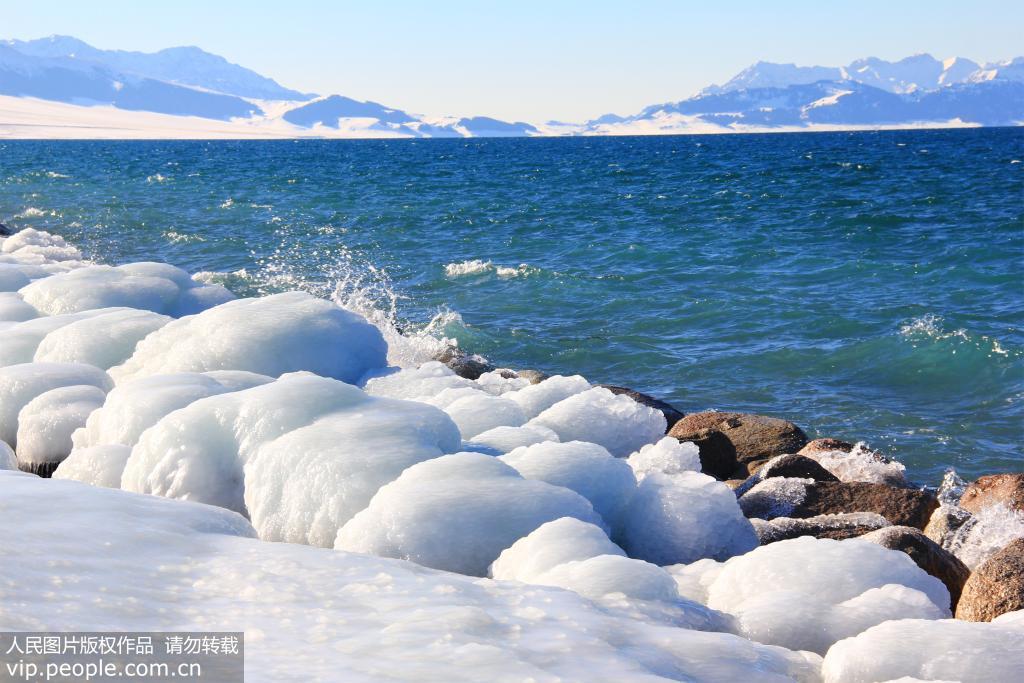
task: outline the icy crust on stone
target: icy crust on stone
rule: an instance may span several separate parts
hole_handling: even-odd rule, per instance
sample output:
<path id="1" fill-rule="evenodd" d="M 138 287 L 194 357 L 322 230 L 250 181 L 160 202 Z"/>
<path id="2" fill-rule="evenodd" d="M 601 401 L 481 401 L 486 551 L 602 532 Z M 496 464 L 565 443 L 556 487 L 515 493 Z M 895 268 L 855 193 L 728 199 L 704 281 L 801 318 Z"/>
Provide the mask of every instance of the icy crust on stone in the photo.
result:
<path id="1" fill-rule="evenodd" d="M 506 397 L 518 404 L 528 419 L 532 419 L 557 403 L 572 396 L 589 390 L 592 385 L 580 375 L 568 376 L 555 375 L 547 378 L 537 384 L 524 387 Z"/>
<path id="2" fill-rule="evenodd" d="M 956 556 L 966 565 L 973 570 L 994 554 L 1014 540 L 1024 536 L 1024 512 L 1013 510 L 1004 505 L 994 504 L 982 508 L 972 515 L 943 541 L 942 545 Z M 942 507 L 933 514 L 941 514 Z"/>
<path id="3" fill-rule="evenodd" d="M 386 367 L 387 346 L 379 330 L 360 316 L 342 309 L 331 303 L 302 292 L 288 292 L 260 298 L 231 301 L 196 315 L 173 321 L 143 339 L 126 362 L 110 370 L 117 383 L 159 374 L 221 370 L 243 370 L 275 377 L 302 370 L 356 384 L 367 372 Z"/>
<path id="4" fill-rule="evenodd" d="M 119 444 L 107 444 L 81 448 L 76 448 L 63 460 L 52 474 L 52 478 L 72 480 L 95 486 L 111 488 L 120 488 L 122 474 L 126 463 L 131 453 L 131 447 Z"/>
<path id="5" fill-rule="evenodd" d="M 655 443 L 645 445 L 628 457 L 627 462 L 634 472 L 637 479 L 641 480 L 649 474 L 658 473 L 673 475 L 688 471 L 700 472 L 701 466 L 698 447 L 690 442 L 681 442 L 672 437 L 665 437 Z"/>
<path id="6" fill-rule="evenodd" d="M 906 484 L 904 464 L 892 460 L 888 460 L 873 451 L 864 442 L 858 442 L 850 452 L 834 451 L 813 452 L 805 456 L 815 460 L 840 480 L 846 482 L 861 482 L 880 483 L 899 486 Z"/>
<path id="7" fill-rule="evenodd" d="M 596 444 L 578 441 L 558 443 L 548 442 L 518 448 L 498 459 L 514 468 L 525 478 L 538 480 L 570 489 L 587 499 L 609 528 L 616 529 L 621 525 L 623 512 L 636 488 L 636 480 L 631 468 L 624 460 L 615 458 L 604 448 Z"/>
<path id="8" fill-rule="evenodd" d="M 530 424 L 537 424 L 551 429 L 558 434 L 561 441 L 588 441 L 602 445 L 615 457 L 625 457 L 643 446 L 661 438 L 666 428 L 666 421 L 661 412 L 639 403 L 626 395 L 617 395 L 606 389 L 598 387 L 571 396 L 556 403 L 531 420 Z"/>
<path id="9" fill-rule="evenodd" d="M 472 445 L 476 445 L 502 453 L 507 453 L 518 448 L 545 442 L 559 442 L 558 435 L 549 429 L 538 425 L 530 425 L 519 427 L 500 426 L 477 435 L 472 440 Z"/>
<path id="10" fill-rule="evenodd" d="M 788 517 L 803 501 L 806 496 L 807 485 L 812 484 L 814 480 L 806 478 L 772 477 L 760 481 L 742 494 L 738 501 L 740 507 L 745 516 L 768 520 L 778 517 Z"/>
<path id="11" fill-rule="evenodd" d="M 84 318 L 59 327 L 46 335 L 39 344 L 34 355 L 35 361 L 87 363 L 103 369 L 108 369 L 125 361 L 133 354 L 137 344 L 146 336 L 171 321 L 170 317 L 144 310 L 124 309 Z"/>
<path id="12" fill-rule="evenodd" d="M 221 285 L 204 285 L 193 280 L 187 272 L 168 264 L 149 262 L 141 262 L 117 266 L 95 265 L 79 268 L 35 281 L 19 290 L 26 302 L 47 316 L 110 307 L 128 307 L 156 312 L 176 317 L 194 314 L 232 299 L 233 295 Z"/>
<path id="13" fill-rule="evenodd" d="M 476 380 L 477 385 L 483 390 L 492 395 L 500 396 L 531 386 L 528 380 L 516 377 L 512 371 L 505 369 L 500 369 L 484 373 Z"/>
<path id="14" fill-rule="evenodd" d="M 364 388 L 369 393 L 376 396 L 414 400 L 433 397 L 450 388 L 476 388 L 475 383 L 471 380 L 460 377 L 442 363 L 435 361 L 430 361 L 417 368 L 410 368 L 398 370 L 391 368 L 378 372 L 377 376 L 368 379 Z"/>
<path id="15" fill-rule="evenodd" d="M 481 391 L 465 389 L 449 389 L 445 392 L 469 392 L 465 395 L 460 397 L 443 407 L 459 428 L 464 439 L 471 439 L 485 432 L 501 426 L 518 427 L 525 423 L 526 419 L 520 407 L 513 401 Z"/>
<path id="16" fill-rule="evenodd" d="M 111 378 L 102 370 L 91 365 L 56 363 L 27 363 L 0 367 L 0 439 L 18 451 L 17 440 L 19 425 L 19 413 L 35 398 L 53 389 L 78 385 L 90 385 L 106 393 L 112 386 Z M 40 439 L 47 440 L 46 435 L 40 435 Z"/>
<path id="17" fill-rule="evenodd" d="M 300 373 L 248 389 L 201 398 L 167 415 L 141 434 L 124 469 L 121 486 L 128 490 L 208 503 L 248 514 L 263 539 L 331 546 L 341 525 L 368 504 L 376 490 L 412 464 L 458 449 L 460 440 L 456 427 L 443 412 L 423 404 L 368 396 L 360 389 L 336 380 Z"/>
<path id="18" fill-rule="evenodd" d="M 33 466 L 58 463 L 65 459 L 72 450 L 72 433 L 83 425 L 91 413 L 103 404 L 106 394 L 102 389 L 91 385 L 74 385 L 51 389 L 40 394 L 27 403 L 18 414 L 17 447 L 18 460 L 22 465 Z"/>
<path id="19" fill-rule="evenodd" d="M 13 449 L 4 442 L 0 440 L 0 470 L 17 470 L 19 469 L 17 457 Z"/>
<path id="20" fill-rule="evenodd" d="M 4 328 L 0 328 L 0 366 L 4 366 L 32 362 L 39 346 L 48 335 L 65 326 L 85 319 L 120 312 L 131 311 L 134 309 L 115 308 L 86 311 L 80 313 L 51 316 L 35 317 Z"/>
<path id="21" fill-rule="evenodd" d="M 0 324 L 10 328 L 11 323 L 15 323 L 33 319 L 39 317 L 39 312 L 33 307 L 25 302 L 18 292 L 0 292 Z"/>
<path id="22" fill-rule="evenodd" d="M 583 560 L 602 555 L 625 555 L 624 551 L 610 540 L 605 532 L 599 527 L 572 517 L 563 517 L 540 526 L 528 535 L 521 538 L 502 552 L 490 567 L 489 575 L 496 579 L 535 583 L 539 576 L 559 565 L 573 561 Z"/>
<path id="23" fill-rule="evenodd" d="M 380 488 L 367 508 L 355 515 L 338 533 L 334 548 L 410 560 L 424 566 L 483 577 L 502 551 L 546 522 L 567 516 L 600 525 L 604 523 L 586 499 L 568 489 L 521 477 L 516 470 L 490 455 L 462 452 L 423 462 L 406 469 L 395 481 Z"/>
<path id="24" fill-rule="evenodd" d="M 31 280 L 21 267 L 11 264 L 0 263 L 0 292 L 7 293 L 13 293 L 30 283 Z"/>
<path id="25" fill-rule="evenodd" d="M 330 680 L 377 681 L 388 679 L 444 682 L 550 680 L 629 681 L 817 681 L 820 658 L 754 643 L 733 635 L 652 625 L 600 606 L 567 590 L 461 577 L 398 561 L 289 544 L 266 543 L 243 537 L 253 532 L 241 517 L 221 509 L 10 473 L 0 473 L 0 546 L 20 549 L 5 560 L 5 581 L 0 582 L 0 630 L 243 630 L 246 634 L 245 680 L 257 682 Z M 53 585 L 55 561 L 63 574 L 76 580 L 61 582 L 59 601 L 39 587 Z"/>
<path id="26" fill-rule="evenodd" d="M 640 482 L 626 509 L 620 534 L 626 551 L 630 556 L 661 565 L 688 563 L 707 558 L 722 560 L 758 547 L 758 539 L 752 525 L 743 515 L 732 492 L 725 484 L 699 472 L 686 471 L 676 474 L 650 473 Z"/>
<path id="27" fill-rule="evenodd" d="M 35 261 L 32 256 L 49 261 L 82 261 L 82 255 L 78 249 L 68 244 L 63 237 L 32 228 L 25 228 L 0 242 L 0 254 L 9 255 L 13 258 L 31 263 Z"/>
<path id="28" fill-rule="evenodd" d="M 711 567 L 718 574 L 708 585 L 707 606 L 734 615 L 741 634 L 759 642 L 824 654 L 833 643 L 888 620 L 909 618 L 938 619 L 949 617 L 949 594 L 942 582 L 924 572 L 906 554 L 857 539 L 840 541 L 802 537 L 759 547 L 745 555 L 728 560 L 721 568 Z"/>
<path id="29" fill-rule="evenodd" d="M 853 637 L 839 641 L 829 649 L 823 664 L 823 678 L 826 683 L 857 683 L 910 678 L 922 680 L 951 680 L 963 683 L 991 683 L 997 681 L 1018 681 L 1024 671 L 1024 625 L 1023 612 L 1005 614 L 991 622 L 969 622 L 951 619 L 933 620 L 909 619 L 890 621 L 874 626 Z"/>
<path id="30" fill-rule="evenodd" d="M 676 582 L 678 592 L 683 597 L 702 604 L 708 604 L 708 590 L 724 566 L 724 563 L 708 558 L 688 564 L 678 564 L 665 567 Z"/>

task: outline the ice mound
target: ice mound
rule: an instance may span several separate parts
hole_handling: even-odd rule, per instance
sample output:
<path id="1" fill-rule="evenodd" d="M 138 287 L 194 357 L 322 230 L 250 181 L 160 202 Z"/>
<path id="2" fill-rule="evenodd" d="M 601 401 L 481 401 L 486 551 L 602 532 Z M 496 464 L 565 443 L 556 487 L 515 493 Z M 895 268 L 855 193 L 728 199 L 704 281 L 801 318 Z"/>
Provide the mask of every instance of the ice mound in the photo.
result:
<path id="1" fill-rule="evenodd" d="M 0 440 L 0 470 L 17 470 L 19 469 L 17 457 L 12 449 L 4 442 Z"/>
<path id="2" fill-rule="evenodd" d="M 72 432 L 84 425 L 89 415 L 103 404 L 106 394 L 102 389 L 89 385 L 73 385 L 52 389 L 40 394 L 27 403 L 18 414 L 17 453 L 21 466 L 35 472 L 49 471 L 68 456 L 72 449 Z"/>
<path id="3" fill-rule="evenodd" d="M 678 592 L 683 597 L 705 605 L 708 601 L 708 591 L 726 563 L 709 559 L 703 559 L 689 564 L 678 564 L 665 567 L 676 582 Z"/>
<path id="4" fill-rule="evenodd" d="M 170 317 L 144 310 L 122 309 L 73 321 L 54 330 L 45 336 L 36 349 L 34 361 L 87 363 L 103 369 L 108 369 L 125 361 L 132 355 L 138 342 L 151 333 L 171 321 Z"/>
<path id="5" fill-rule="evenodd" d="M 886 459 L 868 448 L 863 442 L 858 442 L 850 452 L 838 451 L 813 452 L 806 456 L 815 460 L 840 480 L 846 482 L 862 482 L 881 483 L 898 486 L 906 484 L 904 464 Z"/>
<path id="6" fill-rule="evenodd" d="M 87 385 L 96 387 L 105 392 L 111 388 L 112 384 L 110 378 L 104 371 L 92 366 L 80 364 L 44 363 L 27 363 L 0 367 L 0 439 L 18 451 L 17 440 L 19 421 L 19 413 L 34 399 L 44 393 L 57 388 L 78 385 Z"/>
<path id="7" fill-rule="evenodd" d="M 570 397 L 591 389 L 591 384 L 580 375 L 568 376 L 555 375 L 547 378 L 537 384 L 524 387 L 506 397 L 518 403 L 528 419 L 532 419 L 557 403 Z"/>
<path id="8" fill-rule="evenodd" d="M 0 263 L 0 292 L 7 293 L 13 293 L 30 283 L 30 279 L 25 273 L 23 269 L 17 265 Z"/>
<path id="9" fill-rule="evenodd" d="M 638 600 L 671 602 L 678 601 L 679 597 L 674 580 L 665 570 L 653 564 L 619 555 L 602 555 L 582 560 L 572 561 L 558 565 L 535 579 L 534 583 L 559 587 L 571 590 L 592 599 L 599 599 L 617 593 Z"/>
<path id="10" fill-rule="evenodd" d="M 275 377 L 290 372 L 305 370 L 355 384 L 368 371 L 386 367 L 387 347 L 379 330 L 357 315 L 303 292 L 289 292 L 260 298 L 231 301 L 196 315 L 173 321 L 142 340 L 130 359 L 110 371 L 117 383 L 157 374 L 219 370 L 244 370 Z"/>
<path id="11" fill-rule="evenodd" d="M 872 627 L 853 637 L 839 641 L 829 649 L 823 664 L 823 678 L 826 683 L 855 683 L 909 678 L 923 680 L 941 679 L 966 683 L 985 683 L 1020 680 L 1024 667 L 1024 622 L 1011 616 L 1024 614 L 1019 612 L 1004 615 L 991 622 L 968 622 L 949 619 L 935 620 L 907 619 L 885 622 Z"/>
<path id="12" fill-rule="evenodd" d="M 604 448 L 596 444 L 578 441 L 557 443 L 547 442 L 518 448 L 498 459 L 514 468 L 525 478 L 538 480 L 570 489 L 587 499 L 609 528 L 616 529 L 621 524 L 623 511 L 636 489 L 636 480 L 631 468 L 624 460 L 615 458 Z"/>
<path id="13" fill-rule="evenodd" d="M 336 380 L 300 373 L 248 389 L 205 397 L 167 415 L 141 435 L 125 466 L 121 488 L 217 505 L 249 515 L 261 538 L 331 546 L 338 529 L 353 515 L 367 505 L 377 489 L 412 464 L 457 449 L 461 441 L 454 425 L 444 413 L 424 404 L 371 397 L 355 387 Z"/>
<path id="14" fill-rule="evenodd" d="M 673 475 L 688 471 L 700 472 L 701 466 L 698 447 L 690 442 L 680 442 L 673 437 L 665 437 L 655 443 L 645 445 L 638 451 L 630 455 L 627 459 L 629 465 L 633 470 L 637 479 L 641 480 L 650 473 L 659 473 Z"/>
<path id="15" fill-rule="evenodd" d="M 646 444 L 656 441 L 663 436 L 666 428 L 666 420 L 660 411 L 641 404 L 624 395 L 616 395 L 606 389 L 598 387 L 571 396 L 556 403 L 531 420 L 530 424 L 538 424 L 549 428 L 556 432 L 562 441 L 588 441 L 600 444 L 617 457 L 624 457 Z"/>
<path id="16" fill-rule="evenodd" d="M 392 398 L 417 399 L 436 396 L 446 389 L 453 388 L 476 388 L 475 383 L 471 380 L 460 377 L 444 364 L 437 361 L 430 361 L 417 368 L 410 368 L 386 374 L 367 380 L 365 390 L 372 395 Z"/>
<path id="17" fill-rule="evenodd" d="M 131 447 L 119 444 L 106 444 L 83 448 L 76 447 L 58 466 L 52 474 L 52 478 L 57 479 L 75 480 L 89 485 L 110 488 L 120 488 L 122 474 L 131 452 Z"/>
<path id="18" fill-rule="evenodd" d="M 411 560 L 424 566 L 483 577 L 502 551 L 546 522 L 566 516 L 601 525 L 601 520 L 587 500 L 572 491 L 539 481 L 524 479 L 511 467 L 490 456 L 477 453 L 457 453 L 414 465 L 377 492 L 367 508 L 357 514 L 338 533 L 335 548 Z"/>
<path id="19" fill-rule="evenodd" d="M 803 502 L 806 495 L 807 485 L 812 484 L 814 480 L 806 478 L 772 477 L 760 481 L 742 494 L 738 501 L 741 509 L 746 516 L 769 520 L 778 517 L 788 517 Z"/>
<path id="20" fill-rule="evenodd" d="M 30 254 L 40 256 L 47 260 L 58 261 L 82 260 L 82 256 L 78 249 L 68 244 L 63 237 L 32 228 L 25 228 L 4 240 L 0 246 L 0 252 L 23 257 Z"/>
<path id="21" fill-rule="evenodd" d="M 195 281 L 184 271 L 171 265 L 151 262 L 141 262 L 118 266 L 94 265 L 77 269 L 38 280 L 19 290 L 26 302 L 47 315 L 54 315 L 110 307 L 128 307 L 161 313 L 177 317 L 194 314 L 235 298 L 227 289 L 219 285 L 203 285 Z"/>
<path id="22" fill-rule="evenodd" d="M 65 326 L 88 318 L 132 310 L 134 309 L 114 308 L 88 311 L 78 313 L 38 317 L 27 319 L 7 328 L 0 328 L 0 366 L 32 362 L 39 346 L 47 336 Z M 4 296 L 0 295 L 0 307 Z"/>
<path id="23" fill-rule="evenodd" d="M 449 389 L 445 392 L 468 392 L 443 408 L 448 413 L 459 428 L 463 438 L 469 439 L 498 427 L 519 427 L 525 423 L 526 419 L 520 407 L 513 401 L 481 391 L 476 391 L 469 389 Z"/>
<path id="24" fill-rule="evenodd" d="M 25 302 L 18 292 L 0 292 L 0 323 L 7 322 L 20 322 L 33 319 L 39 317 L 39 312 L 33 307 Z"/>
<path id="25" fill-rule="evenodd" d="M 564 517 L 544 524 L 503 551 L 490 567 L 489 575 L 496 579 L 535 583 L 537 578 L 557 566 L 569 562 L 588 559 L 602 555 L 625 555 L 624 551 L 611 541 L 603 530 L 599 527 L 572 517 Z"/>
<path id="26" fill-rule="evenodd" d="M 840 541 L 802 537 L 769 544 L 727 561 L 709 586 L 707 606 L 736 616 L 740 633 L 759 642 L 824 654 L 832 644 L 887 620 L 908 618 L 937 619 L 949 617 L 949 594 L 942 582 L 924 572 L 906 554 L 856 539 Z"/>
<path id="27" fill-rule="evenodd" d="M 526 387 L 531 386 L 528 380 L 516 377 L 508 371 L 500 369 L 484 373 L 475 381 L 480 388 L 488 393 L 499 396 L 520 390 Z"/>
<path id="28" fill-rule="evenodd" d="M 699 472 L 688 471 L 669 475 L 654 472 L 646 475 L 640 483 L 625 512 L 621 534 L 623 546 L 630 556 L 661 565 L 684 564 L 707 558 L 722 560 L 757 548 L 758 540 L 754 528 L 743 515 L 731 490 L 724 484 Z"/>
<path id="29" fill-rule="evenodd" d="M 479 434 L 473 437 L 472 443 L 502 453 L 507 453 L 517 448 L 544 442 L 559 442 L 558 435 L 551 430 L 538 425 L 530 425 L 519 427 L 500 426 Z"/>
<path id="30" fill-rule="evenodd" d="M 244 538 L 253 532 L 241 517 L 221 509 L 10 473 L 0 473 L 0 547 L 19 549 L 4 558 L 4 580 L 0 582 L 0 630 L 66 630 L 99 631 L 111 628 L 144 631 L 201 629 L 245 631 L 245 679 L 252 683 L 349 679 L 363 681 L 401 680 L 458 682 L 548 680 L 631 681 L 670 680 L 724 683 L 737 680 L 817 682 L 820 657 L 752 643 L 735 635 L 665 627 L 598 605 L 567 590 L 477 579 L 427 569 L 399 561 Z"/>

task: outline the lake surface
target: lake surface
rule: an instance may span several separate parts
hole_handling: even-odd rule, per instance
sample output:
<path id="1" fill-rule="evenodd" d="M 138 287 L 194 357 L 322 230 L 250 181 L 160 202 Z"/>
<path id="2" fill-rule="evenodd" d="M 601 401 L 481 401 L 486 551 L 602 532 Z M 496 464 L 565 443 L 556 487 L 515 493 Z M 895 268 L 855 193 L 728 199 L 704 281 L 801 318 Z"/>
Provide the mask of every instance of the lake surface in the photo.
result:
<path id="1" fill-rule="evenodd" d="M 242 295 L 298 287 L 393 314 L 405 330 L 429 328 L 502 365 L 585 376 L 592 381 L 622 384 L 667 399 L 686 412 L 715 408 L 765 413 L 792 419 L 813 435 L 862 440 L 907 464 L 911 477 L 935 484 L 949 465 L 965 476 L 1024 467 L 1024 129 L 619 138 L 350 141 L 137 142 L 0 142 L 0 219 L 16 227 L 35 227 L 64 235 L 99 261 L 163 260 L 227 284 Z"/>

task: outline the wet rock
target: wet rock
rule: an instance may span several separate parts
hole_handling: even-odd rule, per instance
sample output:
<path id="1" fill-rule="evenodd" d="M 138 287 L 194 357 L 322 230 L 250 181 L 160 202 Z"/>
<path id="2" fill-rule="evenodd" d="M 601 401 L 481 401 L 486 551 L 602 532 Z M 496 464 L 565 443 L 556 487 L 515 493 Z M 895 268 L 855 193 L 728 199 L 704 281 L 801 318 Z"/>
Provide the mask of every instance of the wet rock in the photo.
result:
<path id="1" fill-rule="evenodd" d="M 550 377 L 546 374 L 536 370 L 527 369 L 525 370 L 519 370 L 515 371 L 516 376 L 521 379 L 524 379 L 530 382 L 530 384 L 537 384 Z"/>
<path id="2" fill-rule="evenodd" d="M 1012 542 L 980 565 L 970 576 L 965 583 L 956 611 L 956 618 L 971 621 L 989 621 L 1002 614 L 1024 609 L 1024 538 L 1019 538 Z"/>
<path id="3" fill-rule="evenodd" d="M 789 421 L 760 415 L 720 412 L 715 411 L 690 414 L 678 421 L 668 434 L 682 440 L 691 440 L 694 435 L 705 430 L 717 431 L 726 436 L 735 448 L 735 455 L 737 462 L 745 464 L 753 460 L 768 458 L 784 454 L 795 453 L 807 444 L 807 437 L 799 427 Z"/>
<path id="4" fill-rule="evenodd" d="M 4 237 L 13 235 L 15 231 L 5 224 L 0 223 L 0 236 Z"/>
<path id="5" fill-rule="evenodd" d="M 737 469 L 737 465 L 735 448 L 730 440 L 721 432 L 713 430 L 699 430 L 679 440 L 694 443 L 698 448 L 702 472 L 721 480 L 732 478 L 742 478 L 733 476 Z"/>
<path id="6" fill-rule="evenodd" d="M 892 524 L 922 529 L 926 526 L 933 511 L 939 506 L 934 494 L 920 489 L 898 488 L 878 483 L 856 482 L 815 482 L 807 486 L 806 495 L 791 516 L 798 517 L 808 517 L 824 514 L 847 512 L 872 512 L 882 515 Z"/>
<path id="7" fill-rule="evenodd" d="M 975 514 L 985 507 L 996 504 L 1000 504 L 1017 511 L 1024 511 L 1024 473 L 1009 473 L 983 476 L 967 486 L 960 500 L 960 505 L 966 510 Z"/>
<path id="8" fill-rule="evenodd" d="M 830 438 L 819 438 L 808 442 L 803 448 L 798 451 L 798 455 L 810 455 L 819 453 L 839 451 L 849 453 L 854 449 L 854 444 L 841 440 Z"/>
<path id="9" fill-rule="evenodd" d="M 838 540 L 862 536 L 886 527 L 890 523 L 883 517 L 873 513 L 858 512 L 823 515 L 802 519 L 798 518 L 778 517 L 771 520 L 750 519 L 762 545 L 774 542 L 805 536 Z"/>
<path id="10" fill-rule="evenodd" d="M 475 380 L 485 373 L 493 371 L 497 368 L 480 355 L 466 353 L 456 347 L 450 347 L 437 354 L 434 359 L 443 363 L 455 372 L 458 376 L 468 379 Z"/>
<path id="11" fill-rule="evenodd" d="M 941 505 L 932 514 L 923 532 L 931 540 L 944 547 L 948 547 L 949 541 L 963 525 L 970 520 L 971 515 L 961 508 L 950 505 Z"/>
<path id="12" fill-rule="evenodd" d="M 808 478 L 817 481 L 839 481 L 837 477 L 827 470 L 814 460 L 800 455 L 790 454 L 780 456 L 770 460 L 758 470 L 758 476 L 763 479 L 774 477 Z"/>
<path id="13" fill-rule="evenodd" d="M 629 388 L 605 384 L 599 385 L 617 395 L 626 395 L 637 402 L 660 411 L 664 416 L 667 422 L 666 433 L 668 433 L 676 423 L 684 417 L 683 413 L 675 408 L 671 405 L 665 402 Z"/>
<path id="14" fill-rule="evenodd" d="M 861 538 L 888 548 L 905 552 L 923 570 L 942 581 L 950 592 L 951 600 L 950 609 L 955 612 L 964 584 L 970 575 L 970 569 L 951 553 L 943 548 L 919 530 L 908 526 L 890 526 L 866 534 Z"/>
<path id="15" fill-rule="evenodd" d="M 752 460 L 745 463 L 741 463 L 737 469 L 737 473 L 751 476 L 755 474 L 772 459 L 770 458 L 760 458 L 758 459 Z"/>

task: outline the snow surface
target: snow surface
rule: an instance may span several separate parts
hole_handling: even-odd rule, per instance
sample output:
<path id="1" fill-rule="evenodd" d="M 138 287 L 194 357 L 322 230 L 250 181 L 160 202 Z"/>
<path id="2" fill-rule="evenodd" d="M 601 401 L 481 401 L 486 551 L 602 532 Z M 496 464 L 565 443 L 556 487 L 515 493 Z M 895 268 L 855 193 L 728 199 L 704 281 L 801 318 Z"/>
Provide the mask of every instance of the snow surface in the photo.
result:
<path id="1" fill-rule="evenodd" d="M 651 624 L 560 589 L 462 577 L 399 561 L 289 544 L 266 543 L 252 539 L 253 531 L 243 518 L 224 509 L 0 471 L 0 547 L 20 549 L 4 557 L 5 580 L 0 581 L 0 630 L 243 630 L 246 635 L 246 681 L 344 680 L 365 683 L 382 680 L 459 681 L 589 680 L 594 681 L 817 681 L 819 657 L 758 644 L 733 635 Z"/>

